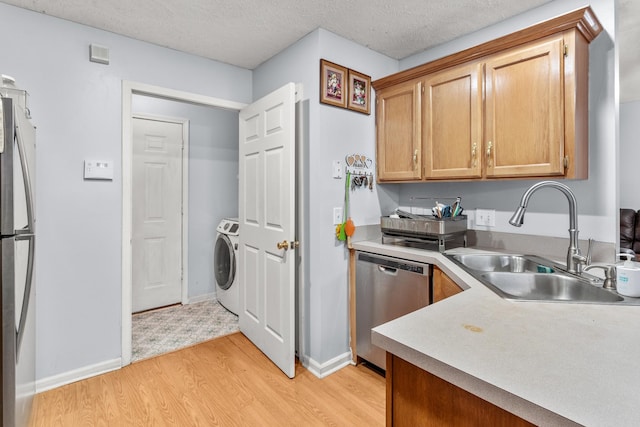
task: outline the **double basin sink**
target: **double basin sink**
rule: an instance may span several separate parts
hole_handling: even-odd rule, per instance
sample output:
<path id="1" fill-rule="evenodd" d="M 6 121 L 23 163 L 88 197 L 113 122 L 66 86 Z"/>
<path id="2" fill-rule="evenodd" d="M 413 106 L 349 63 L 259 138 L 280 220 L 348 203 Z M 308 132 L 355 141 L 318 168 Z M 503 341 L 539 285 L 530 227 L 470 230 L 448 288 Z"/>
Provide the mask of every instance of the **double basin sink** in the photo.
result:
<path id="1" fill-rule="evenodd" d="M 531 255 L 485 254 L 447 254 L 449 258 L 504 299 L 524 301 L 542 301 L 576 303 L 617 304 L 625 304 L 640 305 L 640 298 L 626 298 L 616 293 L 602 287 L 603 280 L 585 273 L 580 276 L 574 275 L 562 270 L 562 266 L 543 258 Z"/>

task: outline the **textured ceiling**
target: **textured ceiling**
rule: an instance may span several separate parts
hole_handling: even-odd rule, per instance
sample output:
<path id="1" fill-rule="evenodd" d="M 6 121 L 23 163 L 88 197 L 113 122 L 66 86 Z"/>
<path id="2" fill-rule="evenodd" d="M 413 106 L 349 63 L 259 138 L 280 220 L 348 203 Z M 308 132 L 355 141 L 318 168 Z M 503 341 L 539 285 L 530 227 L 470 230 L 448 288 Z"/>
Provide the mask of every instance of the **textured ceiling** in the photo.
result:
<path id="1" fill-rule="evenodd" d="M 459 0 L 453 1 L 431 0 L 268 0 L 0 0 L 3 2 L 189 53 L 252 69 L 319 27 L 326 29 L 393 58 L 400 59 L 481 28 L 545 3 L 550 0 Z"/>
<path id="2" fill-rule="evenodd" d="M 348 0 L 143 0 L 0 0 L 4 3 L 10 4 L 130 37 L 242 67 L 252 69 L 314 30 L 320 27 L 393 58 L 400 59 L 490 25 L 545 3 L 549 0 Z M 640 0 L 616 0 L 619 23 L 619 44 L 627 49 L 620 48 L 621 101 L 640 99 L 640 49 L 636 48 L 640 36 Z"/>

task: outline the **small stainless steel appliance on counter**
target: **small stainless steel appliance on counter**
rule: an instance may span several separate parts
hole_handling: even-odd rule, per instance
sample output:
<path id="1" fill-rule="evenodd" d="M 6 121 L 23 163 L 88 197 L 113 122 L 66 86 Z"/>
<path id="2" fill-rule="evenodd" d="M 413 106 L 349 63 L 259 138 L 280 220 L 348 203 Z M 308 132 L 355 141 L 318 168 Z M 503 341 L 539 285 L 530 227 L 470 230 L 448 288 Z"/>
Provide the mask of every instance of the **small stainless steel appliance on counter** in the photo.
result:
<path id="1" fill-rule="evenodd" d="M 385 256 L 357 251 L 356 256 L 356 352 L 359 359 L 363 359 L 382 369 L 386 369 L 386 355 L 385 351 L 371 343 L 371 329 L 382 324 L 428 305 L 430 300 L 430 292 L 433 272 L 431 265 Z"/>
<path id="2" fill-rule="evenodd" d="M 458 241 L 462 241 L 462 245 L 466 246 L 467 242 L 466 238 L 467 228 L 467 215 L 461 215 L 451 218 L 444 218 L 440 219 L 427 216 L 420 216 L 416 215 L 411 218 L 396 218 L 388 216 L 381 217 L 381 228 L 383 244 L 389 238 L 393 239 L 402 238 L 408 241 L 427 242 L 437 243 L 437 247 L 440 252 L 444 252 L 448 243 Z"/>

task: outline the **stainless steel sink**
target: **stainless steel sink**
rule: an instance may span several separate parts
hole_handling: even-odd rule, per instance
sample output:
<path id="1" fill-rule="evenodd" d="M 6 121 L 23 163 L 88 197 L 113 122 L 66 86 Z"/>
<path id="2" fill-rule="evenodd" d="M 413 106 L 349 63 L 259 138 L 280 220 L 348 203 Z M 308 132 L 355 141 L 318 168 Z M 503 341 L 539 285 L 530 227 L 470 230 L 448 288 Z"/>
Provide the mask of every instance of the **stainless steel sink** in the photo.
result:
<path id="1" fill-rule="evenodd" d="M 461 254 L 459 255 L 451 255 L 451 258 L 466 267 L 473 270 L 489 272 L 495 271 L 500 272 L 521 272 L 544 273 L 550 273 L 555 270 L 551 267 L 543 264 L 533 259 L 520 255 L 484 254 Z"/>
<path id="2" fill-rule="evenodd" d="M 584 280 L 560 274 L 489 272 L 480 275 L 480 279 L 505 298 L 535 301 L 554 301 L 596 303 L 610 303 L 624 301 L 622 297 L 605 289 L 595 286 Z"/>
<path id="3" fill-rule="evenodd" d="M 580 275 L 568 273 L 563 265 L 544 258 L 532 255 L 508 254 L 467 253 L 463 254 L 446 254 L 446 256 L 497 294 L 503 298 L 516 301 L 535 301 L 575 303 L 590 303 L 632 305 L 640 305 L 640 298 L 633 298 L 621 296 L 614 291 L 602 288 L 603 280 L 584 272 Z"/>

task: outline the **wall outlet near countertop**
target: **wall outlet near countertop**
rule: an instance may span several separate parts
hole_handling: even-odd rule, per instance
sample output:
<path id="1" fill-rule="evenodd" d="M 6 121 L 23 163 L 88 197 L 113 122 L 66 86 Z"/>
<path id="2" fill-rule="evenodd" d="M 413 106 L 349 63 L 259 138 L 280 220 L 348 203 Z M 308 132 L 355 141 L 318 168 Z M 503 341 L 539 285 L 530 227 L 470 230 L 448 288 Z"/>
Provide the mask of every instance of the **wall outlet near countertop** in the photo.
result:
<path id="1" fill-rule="evenodd" d="M 495 210 L 476 209 L 475 222 L 476 226 L 482 226 L 495 227 Z"/>

